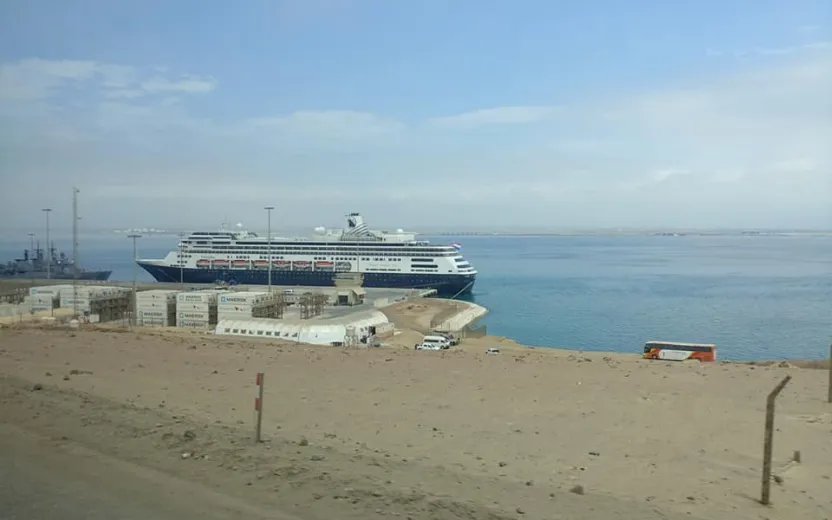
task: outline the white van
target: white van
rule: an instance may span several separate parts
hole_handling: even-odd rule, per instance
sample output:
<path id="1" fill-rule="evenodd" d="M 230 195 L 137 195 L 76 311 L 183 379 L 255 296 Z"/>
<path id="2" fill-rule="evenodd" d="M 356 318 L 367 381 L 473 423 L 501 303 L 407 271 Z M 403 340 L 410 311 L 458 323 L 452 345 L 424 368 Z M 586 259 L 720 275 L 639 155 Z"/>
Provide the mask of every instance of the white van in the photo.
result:
<path id="1" fill-rule="evenodd" d="M 422 344 L 427 345 L 435 345 L 442 349 L 446 349 L 450 348 L 451 344 L 449 340 L 443 336 L 433 335 L 425 335 L 422 341 Z"/>

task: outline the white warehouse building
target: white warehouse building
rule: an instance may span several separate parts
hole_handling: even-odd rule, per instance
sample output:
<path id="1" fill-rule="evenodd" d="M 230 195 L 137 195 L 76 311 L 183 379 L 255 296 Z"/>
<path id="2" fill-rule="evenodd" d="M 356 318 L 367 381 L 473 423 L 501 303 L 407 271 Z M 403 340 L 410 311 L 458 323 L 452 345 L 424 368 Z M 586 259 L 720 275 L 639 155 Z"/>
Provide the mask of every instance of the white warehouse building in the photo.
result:
<path id="1" fill-rule="evenodd" d="M 349 336 L 359 339 L 368 337 L 382 329 L 387 330 L 391 325 L 386 315 L 379 311 L 374 310 L 347 317 L 309 321 L 294 321 L 288 322 L 280 319 L 258 318 L 251 318 L 243 320 L 222 320 L 217 323 L 215 334 L 224 335 L 269 338 L 295 342 L 322 345 L 330 345 L 334 343 L 349 343 Z"/>

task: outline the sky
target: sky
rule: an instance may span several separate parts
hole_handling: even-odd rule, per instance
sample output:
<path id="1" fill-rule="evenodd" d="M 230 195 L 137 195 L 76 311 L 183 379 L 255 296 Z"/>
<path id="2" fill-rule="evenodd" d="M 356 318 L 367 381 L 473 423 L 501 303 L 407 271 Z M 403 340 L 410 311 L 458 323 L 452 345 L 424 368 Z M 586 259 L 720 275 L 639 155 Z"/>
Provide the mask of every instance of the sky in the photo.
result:
<path id="1" fill-rule="evenodd" d="M 832 229 L 832 3 L 827 0 L 699 0 L 695 2 L 579 0 L 241 0 L 235 3 L 195 0 L 5 0 L 0 7 L 0 226 L 6 234 L 44 225 L 43 207 L 51 207 L 54 227 L 71 227 L 72 187 L 77 186 L 83 227 L 217 227 L 224 220 L 265 228 L 265 205 L 274 205 L 273 227 L 341 226 L 346 212 L 360 211 L 373 227 L 449 229 L 639 227 Z"/>

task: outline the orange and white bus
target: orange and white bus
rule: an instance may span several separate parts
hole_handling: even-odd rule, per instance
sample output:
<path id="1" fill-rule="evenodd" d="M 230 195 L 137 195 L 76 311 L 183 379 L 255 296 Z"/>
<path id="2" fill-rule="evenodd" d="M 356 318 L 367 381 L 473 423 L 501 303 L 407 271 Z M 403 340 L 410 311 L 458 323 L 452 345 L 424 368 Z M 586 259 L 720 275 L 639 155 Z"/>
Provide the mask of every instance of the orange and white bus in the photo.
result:
<path id="1" fill-rule="evenodd" d="M 648 359 L 656 359 L 680 361 L 691 360 L 698 360 L 701 362 L 711 362 L 716 361 L 716 346 L 712 344 L 698 344 L 671 342 L 654 341 L 650 341 L 645 344 L 644 349 L 643 358 Z"/>

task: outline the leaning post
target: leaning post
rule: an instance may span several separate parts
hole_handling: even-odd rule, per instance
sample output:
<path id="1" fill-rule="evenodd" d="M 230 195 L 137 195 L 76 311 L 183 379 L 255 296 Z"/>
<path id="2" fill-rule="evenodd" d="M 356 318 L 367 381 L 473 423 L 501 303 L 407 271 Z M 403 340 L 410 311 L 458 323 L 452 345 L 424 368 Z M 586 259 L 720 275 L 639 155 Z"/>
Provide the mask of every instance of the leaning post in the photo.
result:
<path id="1" fill-rule="evenodd" d="M 774 415 L 775 403 L 776 398 L 791 379 L 791 376 L 787 375 L 769 394 L 767 398 L 766 409 L 763 466 L 761 501 L 762 505 L 770 505 L 771 472 L 771 462 L 773 446 Z"/>

